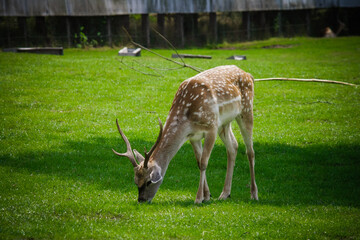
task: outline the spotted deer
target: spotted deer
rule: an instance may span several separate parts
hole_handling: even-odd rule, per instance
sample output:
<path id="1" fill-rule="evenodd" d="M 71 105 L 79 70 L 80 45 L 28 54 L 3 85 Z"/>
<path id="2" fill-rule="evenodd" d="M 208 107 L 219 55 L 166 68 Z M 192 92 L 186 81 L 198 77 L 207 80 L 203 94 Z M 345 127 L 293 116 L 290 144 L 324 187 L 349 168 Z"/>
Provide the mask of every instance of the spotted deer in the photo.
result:
<path id="1" fill-rule="evenodd" d="M 258 194 L 254 168 L 255 162 L 252 137 L 253 119 L 254 77 L 235 66 L 219 66 L 200 73 L 182 82 L 175 96 L 164 127 L 159 118 L 160 132 L 156 142 L 149 152 L 145 152 L 145 158 L 137 151 L 132 149 L 130 143 L 116 122 L 119 131 L 127 147 L 127 152 L 119 153 L 113 149 L 115 154 L 129 158 L 134 168 L 135 180 L 139 193 L 138 202 L 151 202 L 162 182 L 170 161 L 185 142 L 189 140 L 193 148 L 200 172 L 200 180 L 195 203 L 201 203 L 210 199 L 210 193 L 206 177 L 206 170 L 211 152 L 218 134 L 226 147 L 227 153 L 227 169 L 224 187 L 219 199 L 225 199 L 230 197 L 232 179 L 237 152 L 238 144 L 231 127 L 231 123 L 234 119 L 239 126 L 246 147 L 246 151 L 250 167 L 251 182 L 250 186 L 251 198 L 258 200 Z M 201 143 L 204 138 L 204 144 Z"/>

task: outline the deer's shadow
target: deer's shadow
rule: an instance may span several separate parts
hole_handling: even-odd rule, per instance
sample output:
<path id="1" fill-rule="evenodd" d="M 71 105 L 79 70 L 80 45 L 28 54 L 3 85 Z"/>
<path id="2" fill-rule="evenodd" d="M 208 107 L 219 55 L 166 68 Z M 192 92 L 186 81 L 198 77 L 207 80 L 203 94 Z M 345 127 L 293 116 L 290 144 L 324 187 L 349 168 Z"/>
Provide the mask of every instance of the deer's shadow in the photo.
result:
<path id="1" fill-rule="evenodd" d="M 259 191 L 260 203 L 277 205 L 290 204 L 303 204 L 316 205 L 320 204 L 349 205 L 359 205 L 360 191 L 358 187 L 360 183 L 359 171 L 360 167 L 360 145 L 344 145 L 328 146 L 319 144 L 306 147 L 300 147 L 275 143 L 264 144 L 254 143 L 256 155 L 256 178 Z M 69 178 L 91 184 L 95 184 L 101 188 L 119 191 L 119 194 L 132 193 L 136 194 L 136 187 L 133 183 L 133 168 L 128 160 L 114 155 L 111 149 L 116 147 L 117 152 L 125 151 L 125 147 L 118 144 L 119 138 L 93 138 L 86 141 L 70 141 L 64 142 L 63 146 L 54 150 L 34 152 L 25 152 L 15 157 L 9 154 L 0 155 L 0 165 L 37 174 L 55 175 L 61 178 Z M 195 198 L 199 179 L 199 173 L 191 145 L 186 142 L 170 163 L 169 167 L 159 191 L 168 190 L 175 193 L 179 190 L 193 193 L 194 199 L 174 200 L 177 204 L 185 206 L 192 205 Z M 217 143 L 212 152 L 207 171 L 207 177 L 210 189 L 214 200 L 220 194 L 224 183 L 226 171 L 226 151 L 224 145 Z M 230 201 L 249 201 L 250 197 L 248 185 L 250 179 L 248 163 L 245 154 L 244 146 L 240 144 L 237 158 L 232 187 L 232 197 Z M 150 148 L 153 143 L 140 140 L 133 140 L 132 145 L 134 149 Z M 157 201 L 155 196 L 153 203 Z"/>

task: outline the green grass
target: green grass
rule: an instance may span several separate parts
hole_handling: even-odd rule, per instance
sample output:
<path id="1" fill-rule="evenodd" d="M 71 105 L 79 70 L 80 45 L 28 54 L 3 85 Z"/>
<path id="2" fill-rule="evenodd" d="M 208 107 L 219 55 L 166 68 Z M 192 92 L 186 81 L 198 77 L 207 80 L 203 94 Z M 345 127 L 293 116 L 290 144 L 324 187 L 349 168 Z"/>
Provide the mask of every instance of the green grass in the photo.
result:
<path id="1" fill-rule="evenodd" d="M 234 176 L 231 199 L 226 201 L 215 200 L 221 192 L 226 172 L 226 153 L 223 145 L 218 138 L 210 159 L 207 174 L 212 200 L 200 206 L 194 205 L 199 177 L 196 161 L 189 143 L 185 144 L 171 162 L 163 183 L 151 204 L 137 204 L 137 188 L 133 183 L 133 170 L 128 160 L 119 158 L 112 153 L 111 148 L 122 151 L 126 149 L 115 127 L 116 117 L 135 149 L 151 148 L 158 134 L 157 117 L 165 120 L 174 95 L 180 83 L 195 74 L 190 68 L 165 73 L 163 78 L 145 76 L 123 67 L 116 60 L 117 49 L 76 50 L 68 49 L 63 56 L 0 53 L 0 239 L 249 239 L 360 239 L 360 88 L 320 83 L 274 82 L 259 82 L 255 84 L 255 105 L 254 146 L 256 154 L 256 177 L 259 190 L 259 202 L 251 201 L 248 187 L 250 176 L 244 149 L 238 127 L 233 123 L 234 132 L 240 144 Z M 213 55 L 213 60 L 188 59 L 187 63 L 206 69 L 220 65 L 235 64 L 257 78 L 276 77 L 323 78 L 360 84 L 360 37 L 331 39 L 271 39 L 267 41 L 221 46 L 235 49 L 186 49 L 179 52 Z M 167 67 L 171 65 L 145 52 L 138 60 L 145 64 Z M 239 62 L 223 59 L 235 54 L 247 55 L 247 60 Z M 262 48 L 270 45 L 292 45 L 291 48 Z M 170 56 L 172 51 L 158 50 L 162 54 Z"/>

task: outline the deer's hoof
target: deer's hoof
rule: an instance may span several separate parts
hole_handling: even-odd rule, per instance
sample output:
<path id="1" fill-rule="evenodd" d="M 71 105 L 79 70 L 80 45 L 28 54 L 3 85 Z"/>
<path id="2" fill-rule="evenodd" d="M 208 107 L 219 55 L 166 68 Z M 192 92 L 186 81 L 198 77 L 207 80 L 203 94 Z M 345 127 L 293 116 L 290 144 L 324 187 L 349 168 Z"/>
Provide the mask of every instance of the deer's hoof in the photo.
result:
<path id="1" fill-rule="evenodd" d="M 221 200 L 225 200 L 229 198 L 230 198 L 230 193 L 226 193 L 222 192 L 218 199 Z"/>
<path id="2" fill-rule="evenodd" d="M 256 190 L 255 192 L 251 192 L 251 199 L 254 200 L 258 201 L 258 194 Z"/>
<path id="3" fill-rule="evenodd" d="M 203 202 L 211 201 L 210 200 L 211 196 L 212 195 L 208 192 L 204 194 L 204 197 Z"/>

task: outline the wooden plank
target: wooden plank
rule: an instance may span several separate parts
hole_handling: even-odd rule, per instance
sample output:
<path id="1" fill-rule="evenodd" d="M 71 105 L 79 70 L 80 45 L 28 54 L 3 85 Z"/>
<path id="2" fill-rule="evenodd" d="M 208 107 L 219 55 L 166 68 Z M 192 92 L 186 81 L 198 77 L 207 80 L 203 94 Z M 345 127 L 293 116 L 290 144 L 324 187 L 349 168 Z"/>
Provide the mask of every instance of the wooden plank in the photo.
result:
<path id="1" fill-rule="evenodd" d="M 63 55 L 63 48 L 61 47 L 46 47 L 42 48 L 38 47 L 39 48 L 15 48 L 3 49 L 4 52 L 8 52 L 23 53 L 29 53 L 42 54 L 59 55 Z"/>
<path id="2" fill-rule="evenodd" d="M 185 54 L 172 54 L 172 58 L 199 58 L 208 59 L 212 59 L 212 56 L 205 55 L 201 55 Z"/>

